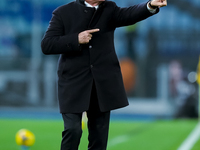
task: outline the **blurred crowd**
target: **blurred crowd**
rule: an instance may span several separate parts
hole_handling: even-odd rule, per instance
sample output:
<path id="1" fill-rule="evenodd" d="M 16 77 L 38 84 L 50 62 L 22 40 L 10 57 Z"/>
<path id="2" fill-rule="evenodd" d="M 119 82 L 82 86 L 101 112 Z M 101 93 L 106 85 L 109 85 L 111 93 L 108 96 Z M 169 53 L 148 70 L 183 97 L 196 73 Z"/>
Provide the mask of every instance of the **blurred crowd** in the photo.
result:
<path id="1" fill-rule="evenodd" d="M 159 14 L 152 17 L 135 25 L 124 28 L 117 29 L 115 36 L 115 45 L 117 54 L 120 61 L 126 90 L 129 97 L 138 97 L 153 98 L 158 96 L 158 86 L 160 81 L 158 80 L 158 67 L 164 64 L 168 66 L 167 69 L 168 75 L 163 79 L 168 81 L 169 90 L 165 90 L 168 97 L 169 103 L 174 103 L 179 109 L 175 116 L 180 116 L 184 113 L 185 107 L 190 105 L 194 113 L 190 116 L 195 116 L 197 111 L 196 108 L 198 98 L 196 81 L 195 77 L 196 69 L 198 62 L 200 47 L 200 0 L 168 0 L 168 7 L 162 9 Z M 37 103 L 48 104 L 44 103 L 46 87 L 41 81 L 45 74 L 51 74 L 56 68 L 57 56 L 52 56 L 49 60 L 41 53 L 40 46 L 40 42 L 51 18 L 52 11 L 57 7 L 66 3 L 70 2 L 70 0 L 1 0 L 0 5 L 0 82 L 0 105 L 19 105 L 28 104 L 29 99 L 36 99 Z M 141 3 L 141 0 L 113 0 L 120 6 L 127 7 L 134 4 Z M 23 76 L 28 76 L 31 71 L 36 77 L 31 81 Z M 44 70 L 43 67 L 46 63 L 51 64 L 47 70 Z M 55 101 L 52 105 L 56 102 L 56 97 L 54 93 L 53 98 Z M 57 91 L 56 87 L 51 90 Z"/>

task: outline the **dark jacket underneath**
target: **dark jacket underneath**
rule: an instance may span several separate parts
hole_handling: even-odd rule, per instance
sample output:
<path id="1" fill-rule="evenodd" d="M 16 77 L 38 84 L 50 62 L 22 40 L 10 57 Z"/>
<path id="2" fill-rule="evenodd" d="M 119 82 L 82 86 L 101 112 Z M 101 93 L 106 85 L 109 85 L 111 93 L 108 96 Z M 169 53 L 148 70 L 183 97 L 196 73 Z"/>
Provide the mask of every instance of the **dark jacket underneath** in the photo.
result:
<path id="1" fill-rule="evenodd" d="M 131 25 L 152 15 L 147 9 L 146 3 L 141 4 L 125 8 L 118 7 L 114 2 L 106 1 L 101 4 L 97 10 L 85 6 L 83 2 L 78 0 L 59 7 L 54 12 L 48 28 L 41 44 L 43 53 L 46 54 L 61 54 L 59 59 L 58 70 L 58 95 L 60 110 L 61 113 L 77 113 L 85 111 L 89 109 L 90 98 L 93 82 L 95 82 L 100 110 L 104 112 L 115 109 L 127 106 L 128 102 L 125 90 L 123 84 L 121 72 L 117 56 L 116 55 L 114 45 L 114 32 L 117 27 Z M 100 29 L 100 31 L 93 34 L 92 40 L 87 44 L 79 45 L 78 40 L 78 34 L 83 31 L 90 29 L 94 29 L 96 28 Z"/>

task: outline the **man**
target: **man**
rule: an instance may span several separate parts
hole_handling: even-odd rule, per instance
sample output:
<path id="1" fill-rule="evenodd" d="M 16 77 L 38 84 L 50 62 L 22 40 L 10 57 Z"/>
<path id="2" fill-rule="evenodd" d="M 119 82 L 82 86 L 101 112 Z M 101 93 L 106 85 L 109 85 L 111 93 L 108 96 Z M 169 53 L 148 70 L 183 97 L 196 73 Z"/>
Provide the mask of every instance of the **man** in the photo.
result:
<path id="1" fill-rule="evenodd" d="M 119 8 L 114 2 L 105 0 L 77 0 L 62 6 L 53 11 L 53 15 L 41 44 L 43 53 L 46 54 L 60 54 L 58 69 L 58 96 L 60 109 L 64 122 L 64 130 L 62 134 L 61 150 L 78 150 L 78 147 L 82 133 L 81 124 L 82 112 L 87 111 L 89 136 L 88 139 L 89 141 L 88 150 L 106 150 L 108 135 L 110 112 L 111 110 L 127 106 L 128 102 L 124 88 L 119 64 L 114 47 L 114 32 L 117 27 L 120 27 L 134 24 L 151 16 L 159 11 L 159 7 L 167 6 L 166 0 L 153 0 L 149 2 L 129 7 L 130 8 Z"/>

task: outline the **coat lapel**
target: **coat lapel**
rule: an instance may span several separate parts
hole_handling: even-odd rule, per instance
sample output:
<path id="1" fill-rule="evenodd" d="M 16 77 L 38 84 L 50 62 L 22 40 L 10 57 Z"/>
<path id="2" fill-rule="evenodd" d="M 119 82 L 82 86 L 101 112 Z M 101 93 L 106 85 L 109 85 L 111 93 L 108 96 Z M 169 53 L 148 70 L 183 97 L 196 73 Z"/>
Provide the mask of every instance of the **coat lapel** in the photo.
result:
<path id="1" fill-rule="evenodd" d="M 89 24 L 88 28 L 92 28 L 96 25 L 102 14 L 104 6 L 104 1 L 99 7 L 97 10 L 96 9 L 93 15 Z"/>
<path id="2" fill-rule="evenodd" d="M 106 2 L 102 2 L 99 6 L 100 7 L 96 10 L 94 12 L 89 23 L 88 28 L 90 29 L 94 27 L 97 23 L 100 18 L 103 11 L 103 10 L 105 3 Z M 76 0 L 76 2 L 80 4 L 85 6 L 84 1 L 86 0 Z"/>

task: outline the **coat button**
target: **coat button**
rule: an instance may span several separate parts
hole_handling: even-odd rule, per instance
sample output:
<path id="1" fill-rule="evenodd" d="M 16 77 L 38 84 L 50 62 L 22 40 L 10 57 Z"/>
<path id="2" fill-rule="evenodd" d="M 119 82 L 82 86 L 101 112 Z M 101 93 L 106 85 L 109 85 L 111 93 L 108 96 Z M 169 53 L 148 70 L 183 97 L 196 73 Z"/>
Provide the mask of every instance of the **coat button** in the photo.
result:
<path id="1" fill-rule="evenodd" d="M 93 68 L 93 65 L 90 65 L 90 68 Z"/>
<path id="2" fill-rule="evenodd" d="M 92 47 L 90 44 L 89 48 L 91 49 Z"/>
<path id="3" fill-rule="evenodd" d="M 83 11 L 86 13 L 89 11 L 85 10 Z"/>

